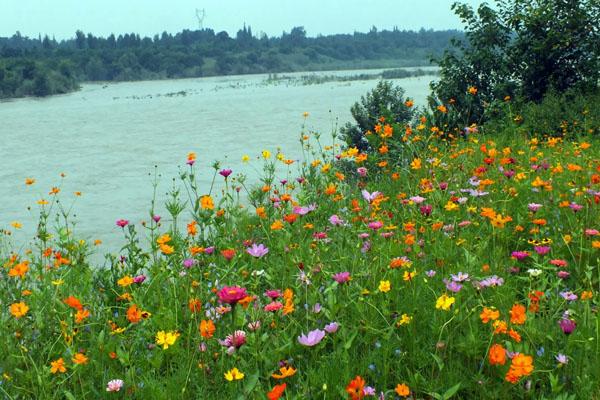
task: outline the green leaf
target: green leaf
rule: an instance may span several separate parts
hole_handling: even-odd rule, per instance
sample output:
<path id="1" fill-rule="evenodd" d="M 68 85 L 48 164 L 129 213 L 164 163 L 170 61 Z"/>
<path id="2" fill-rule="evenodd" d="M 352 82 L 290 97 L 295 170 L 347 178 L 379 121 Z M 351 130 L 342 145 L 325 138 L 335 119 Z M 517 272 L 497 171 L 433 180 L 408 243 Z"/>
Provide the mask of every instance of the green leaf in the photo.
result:
<path id="1" fill-rule="evenodd" d="M 347 350 L 352 346 L 352 344 L 358 333 L 358 331 L 355 331 L 346 342 L 344 345 L 344 349 Z"/>
<path id="2" fill-rule="evenodd" d="M 257 384 L 259 379 L 259 372 L 257 371 L 249 377 L 244 387 L 244 393 L 249 394 L 250 394 Z"/>
<path id="3" fill-rule="evenodd" d="M 460 388 L 461 384 L 460 381 L 459 383 L 448 389 L 443 395 L 443 399 L 446 400 L 450 399 L 453 396 L 457 393 Z"/>
<path id="4" fill-rule="evenodd" d="M 69 391 L 65 391 L 64 393 L 66 398 L 69 400 L 76 400 L 75 396 L 71 393 Z"/>

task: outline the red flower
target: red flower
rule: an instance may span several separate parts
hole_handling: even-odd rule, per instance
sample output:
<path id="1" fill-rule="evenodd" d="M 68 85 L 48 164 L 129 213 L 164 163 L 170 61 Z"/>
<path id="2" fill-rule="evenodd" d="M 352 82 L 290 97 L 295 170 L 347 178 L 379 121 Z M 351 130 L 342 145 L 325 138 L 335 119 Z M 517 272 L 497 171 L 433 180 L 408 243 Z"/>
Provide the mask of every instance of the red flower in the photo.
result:
<path id="1" fill-rule="evenodd" d="M 352 400 L 359 400 L 363 399 L 364 395 L 364 390 L 365 382 L 363 378 L 357 375 L 349 384 L 346 388 L 346 392 L 349 394 Z"/>
<path id="2" fill-rule="evenodd" d="M 284 384 L 277 385 L 269 392 L 267 394 L 268 399 L 271 400 L 278 400 L 282 396 L 284 391 L 286 387 L 286 383 L 282 383 Z"/>

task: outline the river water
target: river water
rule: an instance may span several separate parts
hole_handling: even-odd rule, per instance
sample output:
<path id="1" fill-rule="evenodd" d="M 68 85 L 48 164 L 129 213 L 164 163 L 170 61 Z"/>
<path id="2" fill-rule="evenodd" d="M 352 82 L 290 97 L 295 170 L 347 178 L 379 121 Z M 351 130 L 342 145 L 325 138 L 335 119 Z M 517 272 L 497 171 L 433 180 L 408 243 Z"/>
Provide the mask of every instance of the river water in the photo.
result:
<path id="1" fill-rule="evenodd" d="M 309 113 L 306 123 L 306 130 L 322 132 L 325 142 L 331 142 L 331 130 L 351 119 L 350 106 L 377 84 L 376 80 L 333 82 L 315 85 L 265 84 L 266 75 L 223 77 L 102 84 L 85 84 L 79 92 L 42 99 L 20 99 L 0 103 L 0 228 L 12 230 L 15 243 L 27 244 L 36 228 L 39 198 L 49 199 L 51 187 L 61 185 L 60 200 L 67 208 L 73 205 L 77 235 L 89 240 L 102 239 L 101 253 L 117 251 L 123 237 L 114 222 L 122 217 L 136 223 L 148 219 L 155 165 L 161 176 L 158 188 L 158 213 L 166 216 L 162 203 L 180 167 L 184 166 L 188 152 L 196 152 L 201 173 L 200 180 L 207 193 L 212 176 L 211 163 L 220 160 L 222 167 L 249 174 L 248 183 L 256 182 L 257 176 L 252 166 L 260 167 L 256 157 L 266 148 L 274 154 L 279 147 L 287 158 L 298 159 L 301 153 L 299 142 L 305 112 Z M 393 80 L 419 105 L 424 105 L 431 76 Z M 341 74 L 354 75 L 372 70 L 318 73 L 322 75 Z M 241 157 L 246 154 L 253 158 L 249 165 L 242 164 Z M 25 178 L 35 178 L 35 184 L 26 187 Z M 19 230 L 9 225 L 15 220 L 23 225 Z M 303 74 L 284 74 L 289 77 Z"/>

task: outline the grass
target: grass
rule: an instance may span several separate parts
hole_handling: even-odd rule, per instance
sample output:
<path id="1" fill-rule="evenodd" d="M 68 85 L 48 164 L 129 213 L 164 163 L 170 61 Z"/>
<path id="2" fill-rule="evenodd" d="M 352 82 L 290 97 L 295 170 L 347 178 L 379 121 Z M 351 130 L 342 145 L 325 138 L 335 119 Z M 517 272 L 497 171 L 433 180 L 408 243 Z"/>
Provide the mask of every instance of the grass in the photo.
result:
<path id="1" fill-rule="evenodd" d="M 152 201 L 146 222 L 119 220 L 124 246 L 108 257 L 110 268 L 100 268 L 89 261 L 95 245 L 77 237 L 59 187 L 39 199 L 39 229 L 30 248 L 13 242 L 9 233 L 20 225 L 7 226 L 0 236 L 0 311 L 0 394 L 8 399 L 154 398 L 252 399 L 277 398 L 276 385 L 286 385 L 281 398 L 328 399 L 371 397 L 371 391 L 386 398 L 543 399 L 593 398 L 598 392 L 600 354 L 598 304 L 600 243 L 600 164 L 597 138 L 577 132 L 581 137 L 534 139 L 507 132 L 476 133 L 449 142 L 427 136 L 424 123 L 407 136 L 402 126 L 376 130 L 370 143 L 379 151 L 368 155 L 338 146 L 321 146 L 318 135 L 302 133 L 303 159 L 295 160 L 266 151 L 248 162 L 265 171 L 258 187 L 249 187 L 241 171 L 232 174 L 215 163 L 213 181 L 222 182 L 223 191 L 197 185 L 194 153 L 180 160 L 185 169 L 166 204 L 170 215 L 156 216 Z M 387 149 L 391 141 L 402 143 L 410 158 L 400 159 Z M 312 331 L 318 337 L 308 345 L 298 338 Z M 35 182 L 29 179 L 26 190 L 35 191 Z"/>

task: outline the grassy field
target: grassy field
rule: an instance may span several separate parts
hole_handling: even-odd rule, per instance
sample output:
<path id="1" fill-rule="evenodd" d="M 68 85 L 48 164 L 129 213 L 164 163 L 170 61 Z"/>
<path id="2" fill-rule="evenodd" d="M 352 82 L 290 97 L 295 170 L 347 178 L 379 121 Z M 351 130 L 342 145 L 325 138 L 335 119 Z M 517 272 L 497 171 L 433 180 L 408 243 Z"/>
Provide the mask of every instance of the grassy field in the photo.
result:
<path id="1" fill-rule="evenodd" d="M 429 136 L 426 121 L 411 129 L 387 125 L 384 119 L 372 132 L 377 151 L 368 155 L 351 148 L 321 146 L 318 135 L 301 133 L 303 160 L 268 151 L 247 157 L 246 162 L 264 171 L 262 182 L 255 188 L 248 187 L 242 172 L 215 165 L 214 178 L 223 182 L 223 192 L 196 186 L 195 154 L 174 155 L 173 162 L 182 164 L 182 176 L 167 205 L 170 215 L 157 216 L 151 206 L 146 221 L 116 220 L 123 234 L 123 249 L 113 249 L 109 269 L 90 265 L 89 254 L 103 248 L 79 239 L 61 205 L 73 195 L 56 188 L 36 188 L 35 176 L 25 181 L 22 189 L 45 195 L 37 199 L 40 214 L 38 236 L 30 248 L 13 242 L 10 235 L 23 221 L 7 225 L 0 236 L 0 398 L 72 399 L 125 398 L 150 399 L 338 399 L 342 398 L 487 399 L 591 399 L 598 395 L 600 343 L 598 309 L 600 242 L 600 142 L 584 131 L 568 140 L 549 137 L 534 139 L 516 133 L 467 131 L 466 136 L 450 141 Z M 394 138 L 404 144 L 406 159 L 398 159 L 387 144 Z"/>

